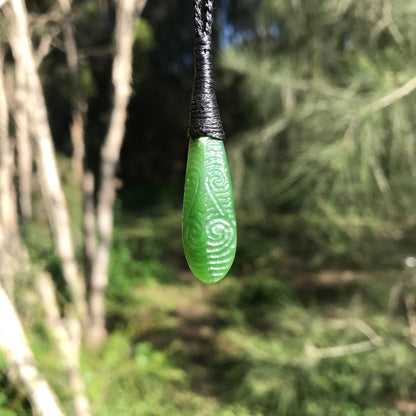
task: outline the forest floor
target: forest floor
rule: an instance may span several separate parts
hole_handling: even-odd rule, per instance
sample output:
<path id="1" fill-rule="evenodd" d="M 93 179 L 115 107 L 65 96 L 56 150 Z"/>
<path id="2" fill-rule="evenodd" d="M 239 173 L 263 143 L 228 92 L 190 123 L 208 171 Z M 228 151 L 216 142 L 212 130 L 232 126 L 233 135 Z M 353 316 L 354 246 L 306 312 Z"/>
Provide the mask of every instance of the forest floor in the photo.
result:
<path id="1" fill-rule="evenodd" d="M 405 274 L 397 269 L 367 270 L 330 268 L 308 271 L 299 267 L 299 258 L 287 259 L 282 252 L 279 234 L 270 228 L 244 221 L 239 233 L 239 247 L 235 264 L 227 277 L 216 285 L 205 285 L 196 280 L 188 270 L 182 251 L 180 213 L 177 209 L 135 216 L 125 213 L 119 218 L 112 259 L 108 325 L 111 337 L 101 351 L 101 362 L 109 364 L 97 367 L 96 358 L 86 355 L 86 376 L 96 380 L 109 372 L 125 374 L 108 383 L 106 395 L 97 387 L 89 391 L 99 415 L 155 415 L 292 416 L 349 416 L 408 415 L 415 414 L 416 382 L 415 352 L 400 290 Z M 120 355 L 125 357 L 125 362 L 120 362 Z"/>

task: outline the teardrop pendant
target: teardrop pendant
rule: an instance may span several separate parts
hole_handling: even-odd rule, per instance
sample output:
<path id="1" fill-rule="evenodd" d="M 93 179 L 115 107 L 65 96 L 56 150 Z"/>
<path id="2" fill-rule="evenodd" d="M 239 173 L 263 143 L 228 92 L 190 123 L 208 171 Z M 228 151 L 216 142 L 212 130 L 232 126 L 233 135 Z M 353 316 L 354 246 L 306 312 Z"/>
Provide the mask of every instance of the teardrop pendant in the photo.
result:
<path id="1" fill-rule="evenodd" d="M 222 279 L 228 272 L 234 260 L 236 249 L 237 236 L 235 210 L 230 175 L 226 156 L 223 141 L 206 137 L 190 140 L 185 181 L 182 227 L 183 246 L 188 264 L 193 274 L 200 280 L 206 283 L 213 283 Z"/>

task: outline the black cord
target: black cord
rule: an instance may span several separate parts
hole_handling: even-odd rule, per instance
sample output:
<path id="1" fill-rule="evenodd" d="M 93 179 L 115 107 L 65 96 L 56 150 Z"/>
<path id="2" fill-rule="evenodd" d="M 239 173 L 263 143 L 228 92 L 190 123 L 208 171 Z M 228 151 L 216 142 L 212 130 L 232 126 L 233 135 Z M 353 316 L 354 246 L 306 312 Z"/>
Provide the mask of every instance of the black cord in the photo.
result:
<path id="1" fill-rule="evenodd" d="M 190 109 L 189 127 L 188 134 L 190 138 L 194 139 L 205 136 L 221 140 L 225 139 L 225 134 L 223 128 L 215 95 L 213 74 L 212 69 L 212 37 L 213 11 L 213 0 L 193 0 L 194 8 L 195 41 L 194 48 L 194 79 Z"/>

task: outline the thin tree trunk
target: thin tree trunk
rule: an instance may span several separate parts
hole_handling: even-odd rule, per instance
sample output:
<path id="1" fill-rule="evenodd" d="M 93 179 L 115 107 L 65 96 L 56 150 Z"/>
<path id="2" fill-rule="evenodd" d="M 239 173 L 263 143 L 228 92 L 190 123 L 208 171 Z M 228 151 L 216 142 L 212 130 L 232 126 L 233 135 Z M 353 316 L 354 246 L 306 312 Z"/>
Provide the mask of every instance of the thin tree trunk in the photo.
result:
<path id="1" fill-rule="evenodd" d="M 27 263 L 27 256 L 20 243 L 18 228 L 16 200 L 13 185 L 13 152 L 10 142 L 8 124 L 8 108 L 4 85 L 3 51 L 0 51 L 0 259 L 0 350 L 4 356 L 9 367 L 10 377 L 19 380 L 26 388 L 32 405 L 34 414 L 41 416 L 64 416 L 57 400 L 48 384 L 39 373 L 36 367 L 34 357 L 25 336 L 18 316 L 12 302 L 13 282 L 14 274 Z"/>
<path id="2" fill-rule="evenodd" d="M 3 288 L 0 285 L 0 348 L 4 355 L 10 369 L 10 373 L 11 377 L 20 380 L 26 388 L 35 414 L 41 416 L 64 416 L 56 398 L 49 385 L 39 372 L 36 366 L 34 356 L 29 346 L 17 313 L 12 303 Z"/>
<path id="3" fill-rule="evenodd" d="M 14 114 L 16 129 L 17 163 L 19 200 L 21 213 L 23 220 L 28 221 L 32 218 L 32 202 L 31 198 L 32 186 L 32 152 L 29 131 L 27 108 L 26 104 L 27 100 L 26 79 L 26 75 L 24 69 L 21 65 L 15 65 L 16 81 L 16 90 L 15 94 L 16 106 Z"/>
<path id="4" fill-rule="evenodd" d="M 28 98 L 27 103 L 30 117 L 32 133 L 37 147 L 37 164 L 41 190 L 45 203 L 57 251 L 62 264 L 63 273 L 70 292 L 78 317 L 84 322 L 87 310 L 85 295 L 85 285 L 78 273 L 75 257 L 70 227 L 70 221 L 58 171 L 43 93 L 34 58 L 32 46 L 29 35 L 26 9 L 22 0 L 9 0 L 12 9 L 11 18 L 12 25 L 10 36 L 12 51 L 16 61 L 16 65 L 21 65 L 24 69 L 27 81 Z"/>
<path id="5" fill-rule="evenodd" d="M 94 178 L 91 172 L 87 171 L 86 166 L 86 160 L 84 128 L 88 105 L 81 88 L 79 70 L 79 60 L 74 32 L 70 17 L 71 13 L 71 0 L 59 0 L 60 7 L 65 15 L 64 26 L 63 28 L 67 61 L 73 90 L 72 107 L 72 115 L 71 138 L 73 146 L 73 166 L 76 178 L 81 187 L 83 215 L 83 231 L 84 269 L 87 276 L 91 273 L 93 259 L 95 255 L 96 243 L 95 211 L 94 202 Z"/>
<path id="6" fill-rule="evenodd" d="M 36 283 L 37 289 L 41 297 L 45 311 L 48 328 L 52 335 L 56 346 L 61 356 L 63 364 L 67 373 L 74 404 L 75 415 L 80 416 L 91 416 L 90 406 L 80 368 L 79 359 L 79 346 L 71 340 L 70 332 L 61 317 L 57 303 L 54 284 L 48 274 L 41 272 L 37 275 Z"/>
<path id="7" fill-rule="evenodd" d="M 72 86 L 73 93 L 72 104 L 72 116 L 71 137 L 73 148 L 73 157 L 72 157 L 75 174 L 78 181 L 81 185 L 83 174 L 83 162 L 85 150 L 84 147 L 84 121 L 87 108 L 87 104 L 81 90 L 79 74 L 79 62 L 78 55 L 74 33 L 71 21 L 71 0 L 58 0 L 61 8 L 64 14 L 63 32 L 66 55 Z"/>
<path id="8" fill-rule="evenodd" d="M 90 276 L 94 259 L 95 258 L 97 242 L 96 237 L 96 221 L 95 214 L 94 191 L 94 182 L 95 184 L 94 175 L 89 171 L 83 171 L 82 190 L 83 212 L 83 225 L 84 239 L 83 243 L 84 257 L 84 268 L 86 276 Z"/>
<path id="9" fill-rule="evenodd" d="M 115 172 L 125 131 L 125 125 L 127 114 L 127 107 L 131 94 L 130 84 L 132 71 L 132 63 L 133 31 L 136 12 L 141 13 L 147 0 L 142 0 L 138 3 L 134 0 L 119 0 L 117 4 L 117 16 L 115 32 L 116 40 L 115 54 L 112 71 L 112 76 L 114 87 L 114 101 L 108 133 L 101 152 L 101 184 L 98 195 L 97 217 L 98 239 L 97 251 L 93 264 L 91 276 L 90 319 L 91 328 L 89 332 L 91 344 L 98 344 L 106 337 L 105 320 L 105 291 L 108 284 L 108 269 L 110 254 L 110 247 L 113 229 L 113 209 L 115 197 Z"/>
<path id="10" fill-rule="evenodd" d="M 18 258 L 19 242 L 16 200 L 13 184 L 14 164 L 13 152 L 9 135 L 9 115 L 8 104 L 6 96 L 4 78 L 4 51 L 0 46 L 0 230 L 1 234 L 0 241 L 0 282 L 12 300 L 13 298 L 14 275 L 17 269 L 19 262 Z"/>

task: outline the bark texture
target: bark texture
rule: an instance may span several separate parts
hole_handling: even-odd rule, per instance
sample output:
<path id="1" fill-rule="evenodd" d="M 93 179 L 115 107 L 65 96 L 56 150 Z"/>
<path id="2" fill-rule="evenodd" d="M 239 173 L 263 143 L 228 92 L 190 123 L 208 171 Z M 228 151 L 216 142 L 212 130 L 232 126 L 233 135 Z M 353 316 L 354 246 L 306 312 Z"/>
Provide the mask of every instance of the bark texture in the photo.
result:
<path id="1" fill-rule="evenodd" d="M 29 132 L 29 128 L 27 108 L 27 87 L 26 75 L 24 69 L 20 64 L 15 67 L 16 79 L 15 101 L 16 105 L 14 111 L 14 117 L 16 128 L 17 165 L 19 199 L 21 214 L 24 221 L 29 221 L 32 217 L 32 203 L 31 199 L 32 187 L 32 151 Z"/>
<path id="2" fill-rule="evenodd" d="M 0 260 L 0 282 L 12 300 L 13 298 L 14 277 L 19 265 L 19 239 L 17 215 L 16 198 L 13 183 L 14 169 L 13 150 L 9 135 L 9 113 L 4 80 L 4 51 L 0 48 Z"/>

